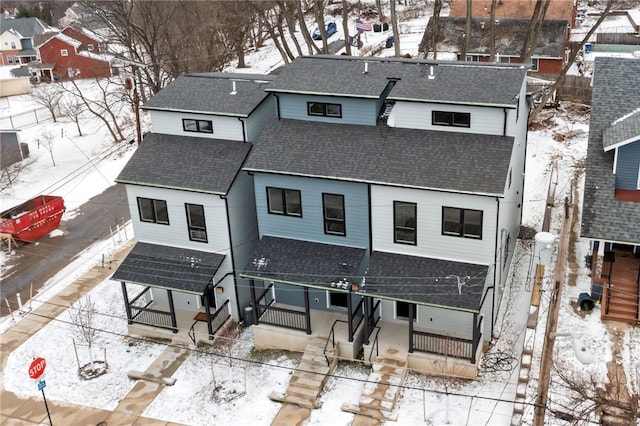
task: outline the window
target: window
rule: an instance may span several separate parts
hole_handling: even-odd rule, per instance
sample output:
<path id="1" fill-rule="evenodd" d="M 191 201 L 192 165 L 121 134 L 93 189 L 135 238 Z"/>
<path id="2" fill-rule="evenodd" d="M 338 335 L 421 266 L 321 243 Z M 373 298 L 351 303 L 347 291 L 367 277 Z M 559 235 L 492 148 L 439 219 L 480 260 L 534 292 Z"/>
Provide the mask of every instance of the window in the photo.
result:
<path id="1" fill-rule="evenodd" d="M 346 234 L 344 204 L 344 195 L 330 194 L 323 193 L 323 200 L 324 222 L 324 230 L 326 234 L 329 234 L 345 236 Z"/>
<path id="2" fill-rule="evenodd" d="M 539 71 L 539 59 L 537 58 L 532 58 L 531 61 L 531 66 L 532 64 L 531 71 Z"/>
<path id="3" fill-rule="evenodd" d="M 329 294 L 329 305 L 332 307 L 347 308 L 348 306 L 347 298 L 348 294 L 347 293 L 339 292 L 328 292 Z"/>
<path id="4" fill-rule="evenodd" d="M 8 56 L 8 63 L 11 64 L 14 62 L 14 57 L 12 56 Z"/>
<path id="5" fill-rule="evenodd" d="M 416 221 L 417 213 L 417 205 L 413 203 L 394 201 L 394 243 L 411 244 L 415 245 L 417 241 Z"/>
<path id="6" fill-rule="evenodd" d="M 183 127 L 184 131 L 190 132 L 213 133 L 212 121 L 208 120 L 183 119 Z"/>
<path id="7" fill-rule="evenodd" d="M 432 111 L 432 124 L 435 125 L 448 126 L 463 127 L 470 128 L 470 113 L 451 112 L 443 111 Z"/>
<path id="8" fill-rule="evenodd" d="M 94 49 L 94 45 L 92 44 L 87 44 L 87 50 L 89 51 L 93 51 Z"/>
<path id="9" fill-rule="evenodd" d="M 204 207 L 201 205 L 189 204 L 185 204 L 189 234 L 190 241 L 207 242 L 206 224 L 205 223 Z"/>
<path id="10" fill-rule="evenodd" d="M 482 211 L 447 207 L 443 207 L 442 212 L 442 234 L 461 237 L 481 239 L 482 237 Z"/>
<path id="11" fill-rule="evenodd" d="M 65 57 L 68 56 L 68 50 L 66 49 L 61 49 L 60 54 Z"/>
<path id="12" fill-rule="evenodd" d="M 340 104 L 323 103 L 315 102 L 307 102 L 308 111 L 308 115 L 315 116 L 321 116 L 341 118 L 342 117 L 341 108 Z"/>
<path id="13" fill-rule="evenodd" d="M 404 319 L 408 320 L 410 318 L 409 313 L 409 309 L 410 303 L 405 302 L 395 301 L 396 318 L 400 319 Z M 415 321 L 417 317 L 417 310 L 415 304 L 413 307 L 413 312 L 412 319 Z"/>
<path id="14" fill-rule="evenodd" d="M 281 188 L 267 187 L 267 193 L 268 213 L 290 216 L 302 217 L 301 202 L 301 194 L 299 190 L 285 189 Z"/>
<path id="15" fill-rule="evenodd" d="M 508 56 L 500 56 L 499 58 L 499 62 L 502 63 L 510 63 L 510 57 Z"/>
<path id="16" fill-rule="evenodd" d="M 166 201 L 139 197 L 137 198 L 140 220 L 143 222 L 155 223 L 168 225 L 169 223 L 168 213 Z"/>
<path id="17" fill-rule="evenodd" d="M 479 55 L 467 55 L 466 57 L 466 61 L 469 62 L 478 62 L 480 60 Z"/>
<path id="18" fill-rule="evenodd" d="M 13 50 L 17 49 L 17 45 L 16 43 L 12 41 L 11 44 L 11 49 L 15 49 Z"/>

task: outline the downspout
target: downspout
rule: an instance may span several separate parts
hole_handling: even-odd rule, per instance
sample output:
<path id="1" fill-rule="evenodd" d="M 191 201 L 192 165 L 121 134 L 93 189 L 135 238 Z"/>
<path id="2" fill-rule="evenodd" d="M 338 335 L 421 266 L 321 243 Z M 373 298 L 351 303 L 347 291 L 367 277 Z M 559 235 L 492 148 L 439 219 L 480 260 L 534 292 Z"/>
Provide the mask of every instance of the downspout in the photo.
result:
<path id="1" fill-rule="evenodd" d="M 246 123 L 244 119 L 245 118 L 238 117 L 237 118 L 241 123 L 243 139 L 243 142 L 248 142 L 246 132 Z"/>
<path id="2" fill-rule="evenodd" d="M 492 301 L 491 316 L 491 326 L 490 330 L 491 334 L 491 339 L 493 339 L 493 333 L 495 325 L 495 319 L 496 315 L 495 311 L 496 287 L 497 289 L 496 283 L 498 272 L 498 268 L 500 268 L 500 258 L 496 259 L 500 246 L 500 243 L 498 231 L 499 227 L 500 207 L 500 202 L 499 197 L 496 197 L 497 212 L 496 217 L 496 250 L 494 250 L 494 264 L 493 291 Z"/>
<path id="3" fill-rule="evenodd" d="M 276 102 L 276 106 L 277 118 L 280 119 L 281 119 L 281 115 L 280 106 L 279 98 L 278 94 L 275 94 Z"/>
<path id="4" fill-rule="evenodd" d="M 238 286 L 235 277 L 235 261 L 233 253 L 233 246 L 234 248 L 233 240 L 231 232 L 230 219 L 229 207 L 227 197 L 223 195 L 220 195 L 220 199 L 225 201 L 225 209 L 227 221 L 227 229 L 230 246 L 229 248 L 231 260 L 231 271 L 224 275 L 220 281 L 220 282 L 229 275 L 234 275 L 234 281 L 233 285 L 235 297 L 235 303 L 238 315 L 238 319 L 240 319 L 242 314 L 239 303 Z"/>
<path id="5" fill-rule="evenodd" d="M 503 136 L 507 136 L 507 119 L 508 113 L 507 108 L 503 108 L 504 117 L 503 124 Z"/>

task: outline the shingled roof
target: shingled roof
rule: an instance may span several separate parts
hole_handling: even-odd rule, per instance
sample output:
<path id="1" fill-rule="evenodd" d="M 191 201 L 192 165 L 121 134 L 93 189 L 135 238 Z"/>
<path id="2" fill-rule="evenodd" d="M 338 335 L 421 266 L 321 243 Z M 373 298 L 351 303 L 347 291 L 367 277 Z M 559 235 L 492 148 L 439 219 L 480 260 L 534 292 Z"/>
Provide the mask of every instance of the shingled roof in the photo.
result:
<path id="1" fill-rule="evenodd" d="M 522 65 L 465 63 L 449 61 L 433 61 L 414 59 L 339 56 L 333 55 L 300 56 L 284 68 L 276 79 L 264 90 L 276 92 L 354 97 L 379 99 L 392 80 L 395 84 L 389 95 L 389 99 L 500 106 L 513 108 L 517 107 L 517 97 L 520 93 L 527 69 Z M 427 76 L 433 70 L 435 78 L 431 79 Z"/>
<path id="2" fill-rule="evenodd" d="M 145 136 L 143 141 L 116 179 L 120 183 L 168 188 L 218 194 L 227 194 L 245 159 L 251 148 L 251 143 L 223 140 L 171 135 L 155 133 L 150 133 Z"/>
<path id="3" fill-rule="evenodd" d="M 466 18 L 458 17 L 440 17 L 438 29 L 435 27 L 434 20 L 429 22 L 422 41 L 418 50 L 424 53 L 433 31 L 437 31 L 437 51 L 460 52 L 464 41 Z M 500 19 L 496 27 L 495 48 L 500 55 L 516 56 L 520 55 L 529 23 L 529 19 Z M 562 58 L 564 54 L 565 41 L 567 36 L 567 28 L 568 22 L 564 20 L 544 20 L 542 26 L 533 55 L 535 57 Z M 490 20 L 486 18 L 473 18 L 471 24 L 471 35 L 467 50 L 468 54 L 490 54 Z"/>
<path id="4" fill-rule="evenodd" d="M 234 73 L 197 73 L 182 75 L 170 83 L 144 104 L 143 109 L 173 111 L 247 117 L 269 94 L 263 90 L 274 77 L 265 75 Z"/>
<path id="5" fill-rule="evenodd" d="M 496 196 L 503 195 L 514 141 L 514 137 L 395 128 L 384 126 L 370 126 L 322 123 L 298 120 L 273 119 L 264 129 L 245 164 L 244 169 L 249 171 L 306 176 L 323 177 L 342 180 L 428 189 L 435 189 Z"/>
<path id="6" fill-rule="evenodd" d="M 640 202 L 615 200 L 614 150 L 606 151 L 603 136 L 616 122 L 620 123 L 635 119 L 636 112 L 640 106 L 640 59 L 597 57 L 594 66 L 593 89 L 584 195 L 581 233 L 581 237 L 624 243 L 640 244 Z"/>

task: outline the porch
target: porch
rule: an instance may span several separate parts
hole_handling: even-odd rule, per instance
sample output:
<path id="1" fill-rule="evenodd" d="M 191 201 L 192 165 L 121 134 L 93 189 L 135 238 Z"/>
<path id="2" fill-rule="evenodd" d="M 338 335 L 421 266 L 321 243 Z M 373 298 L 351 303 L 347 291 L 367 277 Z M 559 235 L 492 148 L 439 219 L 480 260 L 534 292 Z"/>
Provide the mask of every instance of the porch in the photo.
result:
<path id="1" fill-rule="evenodd" d="M 593 279 L 592 290 L 592 299 L 601 301 L 601 320 L 614 320 L 634 324 L 640 323 L 640 257 L 628 250 L 605 251 L 603 257 L 596 254 L 592 262 L 592 275 Z"/>
<path id="2" fill-rule="evenodd" d="M 175 308 L 173 316 L 167 306 L 152 302 L 145 307 L 133 308 L 132 317 L 128 326 L 128 334 L 149 338 L 170 340 L 172 344 L 187 345 L 209 344 L 213 345 L 216 336 L 230 321 L 231 316 L 229 306 L 229 298 L 216 311 L 210 315 L 211 325 L 210 329 L 205 311 L 197 311 Z"/>

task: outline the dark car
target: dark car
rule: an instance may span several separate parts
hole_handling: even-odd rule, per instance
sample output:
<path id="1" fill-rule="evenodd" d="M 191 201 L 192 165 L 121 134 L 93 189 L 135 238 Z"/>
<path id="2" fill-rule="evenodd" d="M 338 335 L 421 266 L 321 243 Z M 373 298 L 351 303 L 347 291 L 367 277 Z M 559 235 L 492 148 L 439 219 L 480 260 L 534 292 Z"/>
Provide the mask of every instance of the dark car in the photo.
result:
<path id="1" fill-rule="evenodd" d="M 333 21 L 329 21 L 325 22 L 325 27 L 327 35 L 327 37 L 329 37 L 336 33 L 337 29 L 337 24 Z M 319 28 L 316 28 L 313 32 L 311 37 L 315 40 L 321 40 L 322 37 Z"/>

